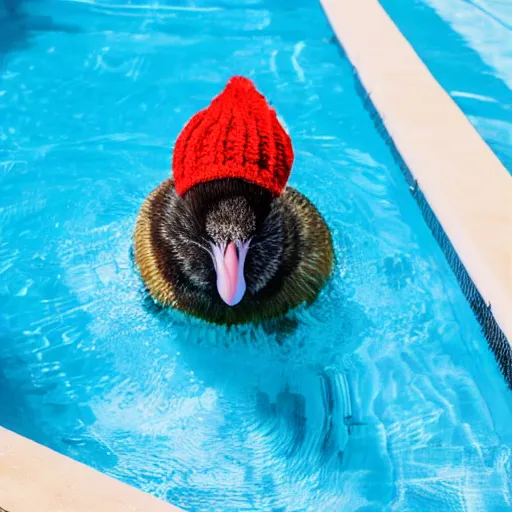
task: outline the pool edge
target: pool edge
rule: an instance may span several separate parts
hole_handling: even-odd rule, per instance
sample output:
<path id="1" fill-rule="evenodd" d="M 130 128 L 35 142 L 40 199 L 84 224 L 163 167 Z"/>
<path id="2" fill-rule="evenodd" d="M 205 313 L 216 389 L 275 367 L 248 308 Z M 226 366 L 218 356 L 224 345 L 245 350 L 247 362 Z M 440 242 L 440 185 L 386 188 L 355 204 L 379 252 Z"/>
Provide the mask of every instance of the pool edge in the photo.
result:
<path id="1" fill-rule="evenodd" d="M 464 114 L 437 81 L 377 0 L 319 0 L 347 57 L 354 67 L 365 104 L 403 171 L 425 219 L 448 260 L 481 326 L 508 384 L 512 387 L 512 235 L 512 177 L 507 171 Z"/>
<path id="2" fill-rule="evenodd" d="M 137 489 L 112 478 L 89 467 L 6 429 L 0 427 L 0 508 L 10 512 L 58 511 L 87 512 L 92 511 L 101 512 L 181 512 L 177 508 Z"/>

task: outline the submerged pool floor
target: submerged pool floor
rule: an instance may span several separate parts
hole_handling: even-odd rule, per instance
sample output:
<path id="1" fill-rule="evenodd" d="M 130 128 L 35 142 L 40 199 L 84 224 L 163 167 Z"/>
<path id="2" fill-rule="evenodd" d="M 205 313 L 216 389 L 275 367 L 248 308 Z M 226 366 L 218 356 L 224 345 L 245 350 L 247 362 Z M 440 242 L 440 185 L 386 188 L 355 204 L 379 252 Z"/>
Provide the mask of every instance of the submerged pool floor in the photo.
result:
<path id="1" fill-rule="evenodd" d="M 512 508 L 512 399 L 485 340 L 441 252 L 424 223 L 400 171 L 357 96 L 351 66 L 341 54 L 319 5 L 312 0 L 294 2 L 254 0 L 180 1 L 156 5 L 48 1 L 20 3 L 0 25 L 0 423 L 102 471 L 191 511 L 223 510 L 349 511 L 409 510 L 492 511 Z M 297 158 L 290 182 L 314 200 L 333 230 L 338 262 L 333 280 L 314 307 L 297 313 L 299 327 L 275 334 L 251 327 L 231 329 L 210 327 L 173 312 L 158 312 L 148 304 L 130 258 L 131 235 L 139 206 L 149 191 L 169 175 L 171 147 L 183 124 L 218 93 L 232 74 L 249 75 L 274 105 L 290 130 Z"/>

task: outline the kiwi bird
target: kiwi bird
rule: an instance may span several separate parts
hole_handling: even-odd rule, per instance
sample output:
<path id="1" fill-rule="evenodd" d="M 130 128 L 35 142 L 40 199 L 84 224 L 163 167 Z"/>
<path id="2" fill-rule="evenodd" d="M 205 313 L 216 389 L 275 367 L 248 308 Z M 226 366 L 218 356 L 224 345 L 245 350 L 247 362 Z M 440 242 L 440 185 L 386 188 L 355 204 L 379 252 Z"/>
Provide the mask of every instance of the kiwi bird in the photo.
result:
<path id="1" fill-rule="evenodd" d="M 287 185 L 293 161 L 293 151 L 290 138 L 279 121 L 275 112 L 249 79 L 234 76 L 209 106 L 192 117 L 180 134 L 175 144 L 172 162 L 172 176 L 151 192 L 140 209 L 134 233 L 135 262 L 150 295 L 159 305 L 172 307 L 210 322 L 220 324 L 256 323 L 281 316 L 304 303 L 313 303 L 332 273 L 334 256 L 330 231 L 318 210 L 304 195 Z"/>

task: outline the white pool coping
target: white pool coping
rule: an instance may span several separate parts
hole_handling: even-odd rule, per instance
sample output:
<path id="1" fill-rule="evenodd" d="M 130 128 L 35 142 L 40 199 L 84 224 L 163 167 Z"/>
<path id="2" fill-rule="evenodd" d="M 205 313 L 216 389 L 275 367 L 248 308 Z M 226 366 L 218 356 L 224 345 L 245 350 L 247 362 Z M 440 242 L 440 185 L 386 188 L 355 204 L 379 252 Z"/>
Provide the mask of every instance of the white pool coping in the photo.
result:
<path id="1" fill-rule="evenodd" d="M 91 468 L 5 429 L 0 428 L 0 509 L 11 512 L 179 512 L 178 508 L 172 506 L 130 486 L 109 477 Z"/>
<path id="2" fill-rule="evenodd" d="M 358 75 L 393 142 L 457 253 L 466 270 L 508 341 L 512 344 L 512 177 L 451 98 L 435 79 L 377 0 L 320 0 L 336 35 Z"/>

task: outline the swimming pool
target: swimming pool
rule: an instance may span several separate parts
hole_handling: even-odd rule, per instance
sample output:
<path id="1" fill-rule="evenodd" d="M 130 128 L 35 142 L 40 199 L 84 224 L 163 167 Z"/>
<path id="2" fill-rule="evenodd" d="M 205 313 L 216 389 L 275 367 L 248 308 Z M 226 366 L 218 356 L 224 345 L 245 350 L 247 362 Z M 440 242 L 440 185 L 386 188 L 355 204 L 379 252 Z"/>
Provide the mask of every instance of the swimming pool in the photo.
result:
<path id="1" fill-rule="evenodd" d="M 512 25 L 512 4 L 506 0 L 417 0 L 413 1 L 395 0 L 380 0 L 383 6 L 436 78 L 464 112 L 507 169 L 512 174 L 512 60 L 511 55 Z"/>
<path id="2" fill-rule="evenodd" d="M 285 2 L 233 2 L 147 6 L 135 2 L 126 6 L 56 1 L 21 5 L 22 13 L 9 23 L 3 47 L 1 108 L 3 118 L 0 228 L 1 232 L 0 409 L 3 425 L 189 510 L 369 510 L 396 509 L 503 510 L 510 507 L 510 395 L 477 324 L 441 252 L 424 223 L 401 174 L 358 97 L 350 64 L 340 53 L 318 4 L 303 0 L 290 9 Z M 295 144 L 296 160 L 291 182 L 314 200 L 333 229 L 338 261 L 335 279 L 312 309 L 300 312 L 298 329 L 276 334 L 249 327 L 233 329 L 213 328 L 171 312 L 159 313 L 148 305 L 130 260 L 131 235 L 137 211 L 146 194 L 169 174 L 170 145 L 186 120 L 211 99 L 234 73 L 251 76 L 284 118 Z"/>

